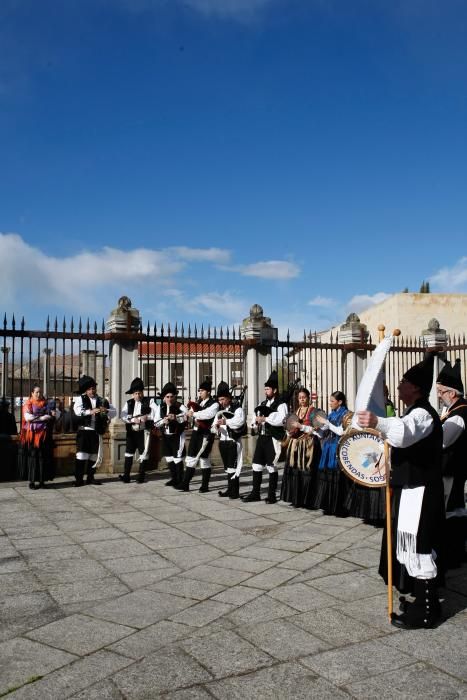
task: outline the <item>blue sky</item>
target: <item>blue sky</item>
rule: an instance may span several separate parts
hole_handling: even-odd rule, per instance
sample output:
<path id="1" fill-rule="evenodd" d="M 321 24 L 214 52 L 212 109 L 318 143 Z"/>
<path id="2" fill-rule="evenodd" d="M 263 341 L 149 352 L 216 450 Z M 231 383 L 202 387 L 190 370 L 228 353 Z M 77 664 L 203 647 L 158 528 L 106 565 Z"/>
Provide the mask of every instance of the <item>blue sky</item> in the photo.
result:
<path id="1" fill-rule="evenodd" d="M 218 325 L 241 321 L 253 303 L 260 303 L 275 323 L 298 336 L 304 328 L 322 329 L 406 286 L 414 292 L 429 278 L 433 292 L 467 292 L 467 5 L 461 0 L 69 0 L 3 0 L 0 9 L 0 293 L 2 311 L 25 316 L 29 326 L 42 324 L 47 315 L 106 317 L 120 295 L 129 295 L 147 322 L 186 321 Z"/>

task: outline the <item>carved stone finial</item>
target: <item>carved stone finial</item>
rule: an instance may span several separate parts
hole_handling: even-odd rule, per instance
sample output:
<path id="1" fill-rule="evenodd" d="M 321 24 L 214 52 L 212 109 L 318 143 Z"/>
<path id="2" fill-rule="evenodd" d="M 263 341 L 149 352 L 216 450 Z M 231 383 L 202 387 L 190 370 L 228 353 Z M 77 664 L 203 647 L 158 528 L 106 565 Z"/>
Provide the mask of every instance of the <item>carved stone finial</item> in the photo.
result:
<path id="1" fill-rule="evenodd" d="M 121 311 L 128 311 L 132 308 L 132 303 L 129 297 L 127 296 L 123 296 L 119 298 L 118 303 L 118 309 Z"/>
<path id="2" fill-rule="evenodd" d="M 428 329 L 431 331 L 436 331 L 440 329 L 440 325 L 439 321 L 435 318 L 433 318 L 429 321 L 428 325 Z"/>
<path id="3" fill-rule="evenodd" d="M 264 312 L 262 307 L 258 304 L 254 304 L 250 309 L 250 318 L 255 319 L 260 319 L 264 317 Z"/>
<path id="4" fill-rule="evenodd" d="M 356 313 L 352 313 L 350 314 L 349 314 L 346 320 L 346 324 L 355 323 L 360 323 L 360 319 L 358 315 Z"/>

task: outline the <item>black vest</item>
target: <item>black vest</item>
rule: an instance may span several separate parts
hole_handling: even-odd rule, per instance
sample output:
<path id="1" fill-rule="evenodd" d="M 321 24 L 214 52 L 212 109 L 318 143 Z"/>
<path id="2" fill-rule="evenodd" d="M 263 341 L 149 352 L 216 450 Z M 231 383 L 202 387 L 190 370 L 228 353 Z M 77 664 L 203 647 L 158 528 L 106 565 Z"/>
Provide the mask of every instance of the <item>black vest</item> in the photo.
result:
<path id="1" fill-rule="evenodd" d="M 95 420 L 95 430 L 99 435 L 103 435 L 106 431 L 108 426 L 109 420 L 107 413 L 99 413 L 94 416 Z M 78 417 L 78 422 L 80 426 L 87 427 L 91 427 L 91 423 L 93 418 L 92 414 Z M 92 410 L 92 403 L 90 397 L 86 394 L 81 395 L 83 410 Z M 109 408 L 109 404 L 107 400 L 96 395 L 96 408 L 102 407 Z"/>
<path id="2" fill-rule="evenodd" d="M 247 435 L 247 426 L 245 421 L 238 429 L 233 429 L 226 425 L 227 431 L 229 437 L 235 440 L 239 440 L 243 436 Z M 234 417 L 235 412 L 241 405 L 236 402 L 232 402 L 229 407 L 225 409 L 224 418 L 228 419 Z"/>
<path id="3" fill-rule="evenodd" d="M 160 429 L 163 430 L 164 434 L 173 435 L 180 435 L 185 429 L 185 422 L 180 423 L 176 420 L 172 420 L 167 423 L 169 424 L 163 424 Z M 180 415 L 182 413 L 181 408 L 181 404 L 177 402 L 169 407 L 164 401 L 160 408 L 160 417 L 161 419 L 165 418 L 168 414 Z"/>
<path id="4" fill-rule="evenodd" d="M 441 418 L 442 423 L 451 417 L 456 416 L 460 416 L 464 421 L 465 428 L 461 434 L 455 442 L 443 451 L 443 476 L 467 475 L 467 403 L 464 398 L 459 398 L 449 410 L 447 414 Z"/>
<path id="5" fill-rule="evenodd" d="M 282 440 L 285 435 L 285 430 L 284 426 L 273 426 L 267 422 L 263 423 L 264 435 L 272 437 L 278 440 Z M 265 399 L 262 403 L 261 401 L 260 407 L 265 407 L 268 411 L 266 415 L 268 415 L 277 411 L 280 404 L 285 402 L 279 397 L 275 397 L 274 400 L 270 406 L 266 406 L 268 399 Z"/>
<path id="6" fill-rule="evenodd" d="M 141 403 L 141 413 L 138 415 L 151 415 L 150 399 L 147 397 L 143 397 Z M 134 413 L 135 399 L 131 398 L 127 402 L 128 415 L 133 417 Z M 153 420 L 147 420 L 144 425 L 144 429 L 149 430 L 153 427 Z M 126 424 L 126 429 L 129 433 L 132 429 L 132 424 Z"/>
<path id="7" fill-rule="evenodd" d="M 210 433 L 210 430 L 214 420 L 214 417 L 210 419 L 197 419 L 197 426 L 199 431 L 204 432 Z M 209 397 L 206 402 L 202 407 L 200 405 L 200 410 L 205 410 L 211 406 L 215 403 L 217 403 L 213 397 Z"/>
<path id="8" fill-rule="evenodd" d="M 391 485 L 398 487 L 407 486 L 413 487 L 424 486 L 435 483 L 439 483 L 441 479 L 442 459 L 442 428 L 440 419 L 437 412 L 426 399 L 419 399 L 407 411 L 406 415 L 416 408 L 423 408 L 429 413 L 433 420 L 433 431 L 426 437 L 407 448 L 392 448 L 391 455 L 392 470 L 391 475 Z"/>

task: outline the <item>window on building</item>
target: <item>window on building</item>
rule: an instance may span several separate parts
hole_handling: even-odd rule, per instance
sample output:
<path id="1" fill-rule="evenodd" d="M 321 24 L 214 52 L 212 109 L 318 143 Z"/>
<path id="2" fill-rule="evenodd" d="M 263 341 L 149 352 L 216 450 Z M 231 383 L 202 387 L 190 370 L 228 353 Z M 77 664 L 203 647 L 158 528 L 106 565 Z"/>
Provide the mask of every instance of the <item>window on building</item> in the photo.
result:
<path id="1" fill-rule="evenodd" d="M 199 363 L 199 383 L 206 381 L 212 381 L 213 377 L 212 372 L 212 363 L 201 362 L 203 363 Z"/>
<path id="2" fill-rule="evenodd" d="M 230 385 L 231 387 L 238 386 L 243 386 L 243 362 L 231 362 L 230 368 L 231 372 L 231 376 Z"/>
<path id="3" fill-rule="evenodd" d="M 156 367 L 155 363 L 145 363 L 143 366 L 143 381 L 146 388 L 155 387 L 156 383 Z"/>
<path id="4" fill-rule="evenodd" d="M 184 383 L 184 370 L 183 363 L 171 363 L 171 382 L 178 388 L 182 388 Z"/>

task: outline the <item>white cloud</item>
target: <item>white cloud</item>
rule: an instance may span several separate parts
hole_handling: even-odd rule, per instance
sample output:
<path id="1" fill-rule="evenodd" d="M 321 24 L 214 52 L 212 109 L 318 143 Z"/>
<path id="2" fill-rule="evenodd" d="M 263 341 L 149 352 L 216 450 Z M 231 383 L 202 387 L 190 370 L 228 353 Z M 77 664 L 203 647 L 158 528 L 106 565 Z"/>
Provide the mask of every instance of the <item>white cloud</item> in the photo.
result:
<path id="1" fill-rule="evenodd" d="M 334 299 L 318 295 L 309 301 L 308 305 L 315 307 L 328 308 L 335 306 L 337 302 Z"/>
<path id="2" fill-rule="evenodd" d="M 229 262 L 231 255 L 229 250 L 213 247 L 204 249 L 181 246 L 177 247 L 169 248 L 168 251 L 173 253 L 183 260 L 195 262 L 211 262 L 221 264 L 225 264 Z"/>
<path id="3" fill-rule="evenodd" d="M 287 279 L 291 279 L 299 276 L 300 272 L 300 268 L 296 264 L 285 261 L 270 260 L 272 261 L 263 261 L 247 265 L 237 266 L 235 269 L 245 276 L 257 277 L 267 279 L 275 279 L 280 280 Z"/>
<path id="4" fill-rule="evenodd" d="M 382 302 L 391 296 L 391 295 L 383 292 L 379 292 L 373 295 L 356 295 L 351 298 L 346 305 L 347 312 L 352 313 L 357 313 Z"/>
<path id="5" fill-rule="evenodd" d="M 431 277 L 429 279 L 432 291 L 443 292 L 467 292 L 467 257 L 462 257 L 451 267 L 443 267 Z"/>

